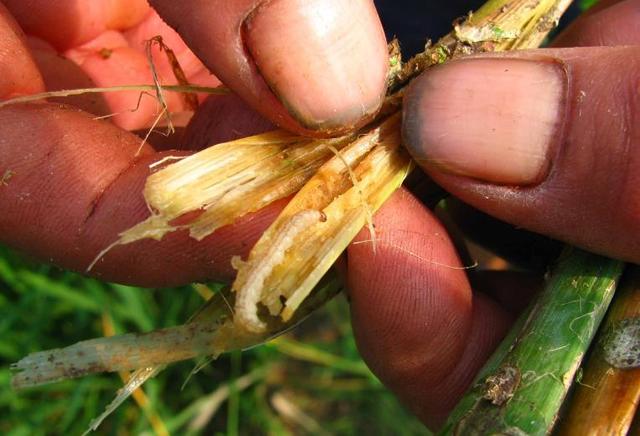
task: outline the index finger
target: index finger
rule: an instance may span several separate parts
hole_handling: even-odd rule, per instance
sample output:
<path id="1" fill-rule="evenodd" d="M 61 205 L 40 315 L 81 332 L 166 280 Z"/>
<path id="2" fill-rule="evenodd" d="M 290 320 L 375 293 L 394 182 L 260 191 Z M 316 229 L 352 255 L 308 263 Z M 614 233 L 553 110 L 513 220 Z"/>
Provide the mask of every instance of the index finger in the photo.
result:
<path id="1" fill-rule="evenodd" d="M 7 9 L 0 2 L 0 65 L 2 65 L 2 74 L 0 74 L 0 99 L 14 95 L 27 94 L 41 92 L 44 88 L 44 83 L 33 58 L 27 46 L 24 34 Z"/>
<path id="2" fill-rule="evenodd" d="M 280 126 L 306 134 L 333 134 L 363 124 L 378 110 L 386 89 L 386 77 L 388 66 L 385 36 L 374 6 L 371 0 L 278 0 L 272 1 L 250 0 L 193 0 L 182 2 L 167 0 L 152 0 L 151 4 L 168 23 L 178 31 L 190 47 L 217 76 L 257 110 Z"/>
<path id="3" fill-rule="evenodd" d="M 3 0 L 2 2 L 13 15 L 26 33 L 44 39 L 61 51 L 83 44 L 109 29 L 125 29 L 142 20 L 149 8 L 145 0 L 59 0 L 55 1 L 45 0 Z"/>

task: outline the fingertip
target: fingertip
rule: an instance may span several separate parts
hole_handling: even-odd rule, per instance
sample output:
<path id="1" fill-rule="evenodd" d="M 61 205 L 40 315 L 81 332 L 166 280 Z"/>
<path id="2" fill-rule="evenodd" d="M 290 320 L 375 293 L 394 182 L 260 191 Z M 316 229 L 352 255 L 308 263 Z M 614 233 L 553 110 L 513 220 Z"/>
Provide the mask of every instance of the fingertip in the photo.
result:
<path id="1" fill-rule="evenodd" d="M 82 0 L 67 0 L 61 1 L 39 0 L 28 1 L 20 0 L 3 0 L 4 4 L 11 12 L 26 33 L 45 39 L 61 51 L 65 50 L 90 40 L 106 30 L 105 23 L 105 0 L 99 0 L 86 1 Z"/>
<path id="2" fill-rule="evenodd" d="M 372 252 L 370 237 L 365 230 L 348 250 L 348 279 L 353 327 L 359 350 L 372 371 L 391 389 L 396 393 L 405 405 L 430 426 L 438 427 L 455 404 L 505 333 L 512 320 L 510 316 L 489 299 L 481 295 L 473 295 L 464 270 L 444 229 L 429 212 L 407 192 L 401 191 L 393 196 L 375 216 L 377 234 L 376 251 Z"/>
<path id="3" fill-rule="evenodd" d="M 109 30 L 99 34 L 94 38 L 63 52 L 64 56 L 81 66 L 85 61 L 87 57 L 97 53 L 106 58 L 115 49 L 129 46 L 122 33 L 113 30 Z"/>
<path id="4" fill-rule="evenodd" d="M 4 4 L 11 12 L 26 33 L 45 39 L 60 51 L 64 51 L 85 43 L 95 38 L 106 30 L 113 29 L 121 30 L 137 24 L 145 15 L 149 8 L 146 0 L 60 0 L 56 1 L 44 0 L 3 0 Z"/>
<path id="5" fill-rule="evenodd" d="M 396 389 L 403 390 L 407 381 L 419 376 L 435 382 L 449 371 L 449 366 L 462 351 L 471 320 L 471 291 L 456 253 L 443 228 L 410 194 L 403 191 L 394 195 L 376 214 L 376 252 L 372 252 L 371 241 L 356 240 L 348 249 L 348 280 L 354 329 L 361 353 L 381 379 Z"/>
<path id="6" fill-rule="evenodd" d="M 112 31 L 107 31 L 91 41 L 66 53 L 72 59 L 77 63 L 97 87 L 108 87 L 134 85 L 149 85 L 155 83 L 145 53 L 130 47 L 120 32 Z M 120 92 L 106 93 L 102 96 L 109 107 L 111 118 L 116 125 L 126 130 L 133 130 L 146 128 L 150 126 L 158 116 L 158 102 L 155 95 L 136 90 Z M 170 111 L 181 111 L 182 103 L 178 94 L 174 93 L 164 93 L 163 97 Z"/>
<path id="7" fill-rule="evenodd" d="M 380 107 L 385 92 L 388 61 L 385 37 L 373 3 L 369 1 L 331 0 L 315 0 L 304 2 L 293 0 L 226 2 L 220 0 L 197 3 L 197 7 L 184 9 L 167 0 L 155 0 L 151 3 L 159 13 L 174 29 L 178 29 L 189 46 L 220 79 L 261 113 L 279 126 L 307 135 L 326 136 L 350 130 L 367 121 Z"/>
<path id="8" fill-rule="evenodd" d="M 550 153 L 562 127 L 568 82 L 562 63 L 556 59 L 532 56 L 496 57 L 487 56 L 455 61 L 426 72 L 412 84 L 405 97 L 405 108 L 403 124 L 403 135 L 409 150 L 419 163 L 428 170 L 465 176 L 489 183 L 524 186 L 534 184 L 544 179 L 549 167 Z"/>
<path id="9" fill-rule="evenodd" d="M 629 146 L 638 138 L 638 46 L 620 46 L 616 47 L 587 47 L 535 50 L 478 56 L 467 60 L 455 61 L 430 74 L 426 80 L 433 81 L 433 75 L 441 74 L 440 87 L 448 86 L 446 97 L 422 94 L 417 100 L 421 106 L 414 112 L 409 91 L 408 116 L 404 131 L 407 146 L 436 182 L 466 203 L 514 225 L 605 255 L 633 262 L 640 260 L 638 237 L 640 201 L 638 178 L 640 163 L 638 148 Z M 469 68 L 480 65 L 493 73 L 460 83 L 451 80 L 450 72 L 465 64 Z"/>
<path id="10" fill-rule="evenodd" d="M 175 55 L 180 66 L 186 76 L 190 79 L 195 75 L 201 72 L 204 67 L 202 63 L 188 47 L 177 32 L 166 24 L 154 10 L 149 10 L 143 20 L 135 26 L 124 31 L 123 34 L 130 46 L 142 52 L 146 52 L 152 38 L 160 36 L 163 42 Z M 158 44 L 151 44 L 150 50 L 154 64 L 159 74 L 167 80 L 173 80 L 173 68 L 164 51 Z M 193 83 L 202 84 L 201 82 L 192 81 Z"/>
<path id="11" fill-rule="evenodd" d="M 12 96 L 42 92 L 44 88 L 44 83 L 36 64 L 28 47 L 24 33 L 5 6 L 0 2 L 0 99 Z"/>
<path id="12" fill-rule="evenodd" d="M 281 0 L 274 2 L 266 2 L 257 7 L 244 22 L 245 42 L 259 73 L 290 113 L 305 129 L 330 131 L 360 124 L 361 120 L 368 118 L 378 110 L 385 92 L 387 68 L 387 52 L 386 43 L 379 19 L 371 3 L 339 0 L 314 0 L 306 2 L 295 0 Z"/>

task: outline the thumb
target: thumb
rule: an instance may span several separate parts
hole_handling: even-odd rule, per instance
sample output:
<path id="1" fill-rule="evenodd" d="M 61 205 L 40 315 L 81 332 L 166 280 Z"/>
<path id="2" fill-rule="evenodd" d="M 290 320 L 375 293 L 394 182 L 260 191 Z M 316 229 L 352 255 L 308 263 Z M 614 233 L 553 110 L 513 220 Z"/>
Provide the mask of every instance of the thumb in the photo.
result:
<path id="1" fill-rule="evenodd" d="M 593 251 L 640 263 L 640 46 L 536 50 L 500 55 L 483 56 L 452 62 L 424 75 L 413 84 L 406 97 L 403 133 L 408 148 L 419 163 L 437 182 L 464 201 L 488 213 L 519 226 L 560 239 Z"/>

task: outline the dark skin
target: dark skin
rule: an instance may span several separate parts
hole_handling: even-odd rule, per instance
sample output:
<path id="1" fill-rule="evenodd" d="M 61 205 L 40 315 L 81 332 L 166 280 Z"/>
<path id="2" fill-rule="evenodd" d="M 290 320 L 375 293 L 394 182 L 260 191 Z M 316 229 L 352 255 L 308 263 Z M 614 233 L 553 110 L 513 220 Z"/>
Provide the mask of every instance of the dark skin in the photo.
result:
<path id="1" fill-rule="evenodd" d="M 554 43 L 557 48 L 511 56 L 530 59 L 543 55 L 563 64 L 568 72 L 563 128 L 555 133 L 554 152 L 546 157 L 548 171 L 536 183 L 517 186 L 451 173 L 429 157 L 433 144 L 405 126 L 405 142 L 424 170 L 447 190 L 477 208 L 519 226 L 613 257 L 640 263 L 640 28 L 640 0 L 606 1 L 570 26 Z M 248 103 L 233 97 L 214 97 L 203 106 L 185 135 L 199 140 L 168 144 L 189 153 L 203 144 L 266 130 L 274 123 L 301 133 L 322 134 L 316 130 L 337 130 L 357 125 L 380 104 L 386 67 L 384 34 L 371 3 L 342 0 L 304 2 L 279 0 L 257 9 L 248 22 L 244 19 L 257 3 L 251 0 L 215 2 L 154 0 L 152 6 L 183 38 L 203 63 Z M 375 216 L 379 244 L 375 256 L 369 243 L 355 244 L 348 248 L 346 273 L 354 328 L 362 355 L 381 380 L 429 426 L 438 426 L 514 320 L 514 305 L 501 296 L 523 292 L 510 276 L 473 281 L 481 292 L 474 292 L 452 240 L 428 208 L 406 190 L 399 190 Z M 171 153 L 148 145 L 137 156 L 140 138 L 120 128 L 143 129 L 153 117 L 153 103 L 108 123 L 71 107 L 42 103 L 0 108 L 3 135 L 0 144 L 0 175 L 12 174 L 0 187 L 0 240 L 9 245 L 69 269 L 83 271 L 97 253 L 116 238 L 117 233 L 144 219 L 147 214 L 141 191 L 150 164 Z M 49 9 L 45 0 L 4 0 L 0 13 L 0 98 L 43 91 L 63 62 L 69 73 L 60 78 L 69 87 L 108 82 L 113 77 L 132 83 L 149 82 L 137 36 L 143 28 L 172 37 L 157 19 L 150 19 L 144 2 L 112 2 L 110 6 Z M 183 234 L 168 235 L 162 242 L 147 241 L 113 249 L 92 272 L 102 279 L 146 286 L 175 285 L 203 280 L 231 280 L 229 258 L 247 252 L 285 203 L 281 201 L 218 231 L 199 244 Z M 78 98 L 73 104 L 98 115 L 132 107 L 130 96 L 102 101 Z M 182 56 L 193 61 L 189 76 L 211 79 L 186 46 Z M 409 93 L 407 106 L 423 106 L 424 89 L 416 84 Z M 360 89 L 342 88 L 324 92 L 339 76 L 362 85 Z M 308 51 L 293 44 L 283 48 L 280 38 L 299 39 L 303 34 Z M 80 66 L 52 56 L 57 50 L 76 60 Z M 234 130 L 225 116 L 233 112 L 241 131 Z M 40 39 L 28 46 L 21 28 Z M 96 54 L 98 47 L 110 47 L 112 55 Z M 181 101 L 171 101 L 172 111 L 181 111 Z M 483 167 L 483 176 L 492 179 L 492 167 Z M 455 100 L 438 111 L 455 111 Z M 447 84 L 447 66 L 437 78 Z M 332 55 L 306 58 L 324 51 Z M 370 239 L 364 230 L 357 240 Z M 204 16 L 208 26 L 197 25 Z M 579 49 L 596 44 L 600 49 Z M 296 68 L 287 71 L 291 58 Z"/>

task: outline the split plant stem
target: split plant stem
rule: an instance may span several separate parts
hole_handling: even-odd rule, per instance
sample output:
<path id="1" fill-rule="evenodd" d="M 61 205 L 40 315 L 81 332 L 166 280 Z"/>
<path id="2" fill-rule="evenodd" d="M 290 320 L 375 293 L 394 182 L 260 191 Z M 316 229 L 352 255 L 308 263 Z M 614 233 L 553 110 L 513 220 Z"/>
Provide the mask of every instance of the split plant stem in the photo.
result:
<path id="1" fill-rule="evenodd" d="M 286 322 L 364 224 L 371 224 L 371 216 L 398 187 L 409 173 L 411 162 L 400 145 L 399 124 L 401 105 L 398 98 L 402 90 L 396 91 L 412 77 L 430 66 L 459 56 L 483 52 L 538 47 L 571 2 L 567 0 L 493 0 L 456 25 L 451 33 L 402 66 L 396 46 L 392 44 L 390 92 L 386 107 L 374 121 L 355 135 L 316 141 L 276 132 L 219 145 L 171 165 L 150 176 L 144 193 L 153 215 L 144 222 L 122 233 L 113 246 L 148 238 L 158 239 L 179 228 L 170 224 L 183 216 L 198 214 L 197 218 L 179 227 L 189 229 L 192 237 L 200 240 L 219 228 L 278 199 L 297 193 L 289 204 L 256 244 L 246 261 L 234 260 L 238 273 L 233 289 L 236 293 L 236 325 L 240 328 L 257 333 L 265 329 L 264 317 L 280 317 Z M 302 218 L 322 217 L 301 225 Z M 109 251 L 109 246 L 96 260 Z"/>
<path id="2" fill-rule="evenodd" d="M 624 266 L 622 262 L 608 259 L 573 248 L 566 248 L 543 292 L 521 322 L 521 329 L 506 340 L 480 373 L 477 379 L 449 417 L 441 434 L 481 435 L 490 434 L 531 435 L 546 435 L 552 430 L 566 395 L 574 380 L 577 371 L 608 308 Z"/>

